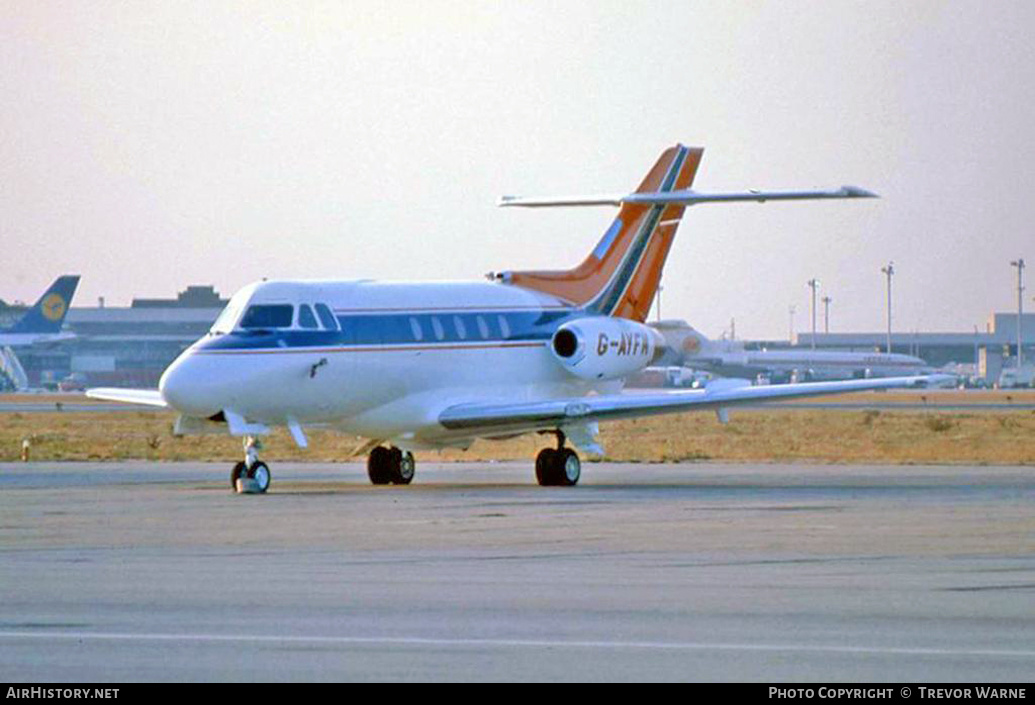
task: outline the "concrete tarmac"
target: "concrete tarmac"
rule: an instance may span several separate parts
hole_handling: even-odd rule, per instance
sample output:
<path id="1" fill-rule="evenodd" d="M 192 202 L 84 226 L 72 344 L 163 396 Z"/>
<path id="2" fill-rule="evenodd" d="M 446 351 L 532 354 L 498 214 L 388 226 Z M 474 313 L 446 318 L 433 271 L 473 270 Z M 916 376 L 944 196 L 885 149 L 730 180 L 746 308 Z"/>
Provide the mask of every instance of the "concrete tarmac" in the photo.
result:
<path id="1" fill-rule="evenodd" d="M 535 487 L 530 463 L 419 464 L 415 483 L 407 487 L 371 487 L 363 465 L 272 464 L 274 483 L 267 496 L 238 496 L 229 491 L 229 466 L 134 462 L 0 464 L 0 679 L 10 682 L 576 680 L 607 681 L 1030 681 L 1035 662 L 1035 468 L 584 463 L 582 484 L 575 488 Z"/>

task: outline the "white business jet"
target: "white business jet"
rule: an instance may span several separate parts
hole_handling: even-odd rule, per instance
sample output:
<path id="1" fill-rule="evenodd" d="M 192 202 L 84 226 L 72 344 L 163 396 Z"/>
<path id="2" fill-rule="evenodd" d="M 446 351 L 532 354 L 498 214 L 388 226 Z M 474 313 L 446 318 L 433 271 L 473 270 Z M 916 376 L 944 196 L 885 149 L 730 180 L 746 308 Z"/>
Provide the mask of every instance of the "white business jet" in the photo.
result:
<path id="1" fill-rule="evenodd" d="M 492 282 L 261 281 L 238 290 L 206 336 L 190 347 L 163 373 L 158 390 L 92 389 L 88 396 L 171 408 L 178 412 L 177 433 L 199 433 L 214 428 L 246 439 L 245 459 L 234 467 L 230 481 L 247 475 L 263 492 L 270 484 L 270 468 L 257 457 L 255 438 L 279 424 L 287 427 L 298 446 L 307 447 L 306 427 L 323 427 L 369 438 L 368 474 L 373 484 L 408 484 L 414 476 L 413 450 L 469 446 L 476 438 L 502 438 L 533 432 L 555 434 L 558 444 L 537 454 L 534 471 L 540 485 L 576 485 L 580 476 L 580 459 L 567 440 L 584 452 L 603 453 L 595 439 L 598 421 L 711 408 L 725 421 L 729 408 L 744 403 L 914 384 L 919 378 L 868 380 L 761 387 L 720 384 L 702 390 L 641 394 L 621 394 L 623 379 L 649 365 L 665 347 L 661 334 L 642 323 L 650 309 L 675 232 L 687 206 L 701 203 L 873 197 L 871 193 L 851 186 L 829 191 L 706 193 L 690 189 L 704 150 L 677 145 L 665 150 L 636 191 L 626 195 L 538 199 L 504 197 L 499 205 L 524 207 L 616 205 L 620 212 L 590 255 L 576 268 L 565 271 L 515 271 L 495 275 Z"/>

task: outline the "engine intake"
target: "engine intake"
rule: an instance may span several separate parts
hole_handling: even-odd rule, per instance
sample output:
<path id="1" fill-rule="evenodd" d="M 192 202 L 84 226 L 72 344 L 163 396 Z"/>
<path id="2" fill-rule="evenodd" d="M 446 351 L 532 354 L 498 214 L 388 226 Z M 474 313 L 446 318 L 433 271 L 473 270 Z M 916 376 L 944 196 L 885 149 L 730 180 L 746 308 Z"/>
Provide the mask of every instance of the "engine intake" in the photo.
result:
<path id="1" fill-rule="evenodd" d="M 556 332 L 552 343 L 555 354 L 560 357 L 565 359 L 570 358 L 575 355 L 578 350 L 579 344 L 579 339 L 575 332 L 570 329 L 562 328 Z"/>

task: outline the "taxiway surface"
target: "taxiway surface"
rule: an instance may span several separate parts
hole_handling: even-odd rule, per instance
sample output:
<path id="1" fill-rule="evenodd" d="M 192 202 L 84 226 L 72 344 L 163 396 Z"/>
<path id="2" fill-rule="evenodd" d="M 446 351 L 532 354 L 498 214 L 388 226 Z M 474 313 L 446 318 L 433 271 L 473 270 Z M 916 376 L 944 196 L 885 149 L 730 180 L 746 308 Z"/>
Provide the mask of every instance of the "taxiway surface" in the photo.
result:
<path id="1" fill-rule="evenodd" d="M 423 464 L 410 487 L 371 487 L 362 464 L 324 465 L 273 464 L 274 484 L 266 496 L 234 496 L 224 465 L 133 463 L 0 464 L 0 679 L 8 681 L 424 680 L 1029 681 L 1035 665 L 1035 468 L 885 466 L 585 464 L 579 488 L 534 487 L 530 463 Z"/>

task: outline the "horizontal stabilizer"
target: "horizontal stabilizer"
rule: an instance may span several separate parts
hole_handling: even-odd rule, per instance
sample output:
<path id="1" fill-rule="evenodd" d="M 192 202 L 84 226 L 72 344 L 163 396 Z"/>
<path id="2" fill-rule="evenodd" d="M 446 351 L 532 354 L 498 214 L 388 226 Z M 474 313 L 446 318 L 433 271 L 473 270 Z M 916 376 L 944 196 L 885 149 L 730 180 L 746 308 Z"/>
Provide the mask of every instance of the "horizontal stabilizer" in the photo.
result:
<path id="1" fill-rule="evenodd" d="M 497 204 L 502 207 L 531 207 L 619 206 L 623 204 L 658 205 L 678 205 L 687 206 L 711 202 L 756 202 L 763 203 L 767 201 L 831 199 L 864 198 L 877 198 L 877 194 L 855 186 L 843 186 L 835 190 L 775 191 L 750 190 L 741 192 L 709 193 L 687 189 L 664 192 L 636 192 L 624 195 L 611 195 L 551 197 L 539 198 L 533 197 L 503 196 Z"/>
<path id="2" fill-rule="evenodd" d="M 101 388 L 92 388 L 85 391 L 86 396 L 91 398 L 111 401 L 167 408 L 168 406 L 158 389 Z"/>

